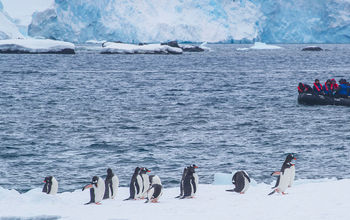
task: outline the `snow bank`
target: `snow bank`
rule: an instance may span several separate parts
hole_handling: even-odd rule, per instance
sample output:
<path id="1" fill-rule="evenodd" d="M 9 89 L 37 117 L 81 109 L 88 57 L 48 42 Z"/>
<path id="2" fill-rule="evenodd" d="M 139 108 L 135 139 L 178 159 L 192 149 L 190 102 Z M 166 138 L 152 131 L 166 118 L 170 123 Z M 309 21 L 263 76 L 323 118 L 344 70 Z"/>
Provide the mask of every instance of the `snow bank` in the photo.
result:
<path id="1" fill-rule="evenodd" d="M 12 39 L 8 40 L 0 40 L 0 53 L 55 53 L 70 54 L 74 54 L 75 52 L 75 48 L 74 44 L 67 42 L 59 41 L 44 39 Z"/>
<path id="2" fill-rule="evenodd" d="M 236 50 L 244 50 L 242 51 L 251 49 L 258 50 L 263 50 L 270 49 L 268 50 L 275 49 L 284 49 L 281 47 L 273 45 L 269 45 L 265 43 L 259 42 L 255 42 L 253 46 L 248 48 L 239 48 Z"/>
<path id="3" fill-rule="evenodd" d="M 167 45 L 155 44 L 151 44 L 139 45 L 131 44 L 119 43 L 107 42 L 103 44 L 104 48 L 102 49 L 101 53 L 108 54 L 114 53 L 119 54 L 182 54 L 182 50 L 181 48 L 171 47 Z"/>
<path id="4" fill-rule="evenodd" d="M 143 200 L 131 201 L 121 201 L 128 197 L 128 188 L 122 187 L 115 200 L 104 200 L 101 205 L 82 205 L 89 200 L 89 191 L 78 191 L 60 193 L 55 196 L 45 194 L 39 189 L 33 189 L 23 195 L 14 190 L 7 190 L 0 187 L 0 218 L 9 217 L 27 218 L 34 217 L 49 218 L 53 219 L 58 216 L 64 219 L 142 219 L 150 218 L 155 219 L 218 219 L 223 220 L 227 219 L 264 220 L 296 219 L 323 220 L 335 219 L 340 220 L 347 220 L 349 216 L 348 211 L 350 207 L 348 200 L 350 192 L 350 179 L 342 180 L 297 180 L 292 188 L 287 189 L 289 194 L 284 196 L 276 194 L 267 196 L 271 190 L 271 186 L 263 183 L 253 184 L 244 195 L 224 191 L 228 189 L 233 189 L 233 185 L 199 185 L 197 198 L 180 200 L 173 198 L 179 194 L 179 188 L 166 188 L 159 204 L 145 204 Z"/>

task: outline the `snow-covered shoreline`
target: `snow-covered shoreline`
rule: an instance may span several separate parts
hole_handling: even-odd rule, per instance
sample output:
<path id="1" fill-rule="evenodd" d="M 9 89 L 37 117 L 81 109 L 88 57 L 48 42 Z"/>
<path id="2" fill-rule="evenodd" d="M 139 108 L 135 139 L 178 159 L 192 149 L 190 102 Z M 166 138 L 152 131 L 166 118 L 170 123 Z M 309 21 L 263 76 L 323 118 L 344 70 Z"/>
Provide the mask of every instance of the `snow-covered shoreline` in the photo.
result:
<path id="1" fill-rule="evenodd" d="M 196 198 L 179 200 L 174 198 L 179 192 L 179 188 L 165 188 L 164 193 L 158 204 L 145 204 L 144 200 L 130 201 L 121 201 L 128 197 L 128 188 L 122 186 L 115 200 L 104 200 L 101 205 L 82 205 L 89 200 L 89 192 L 79 190 L 60 193 L 55 196 L 44 194 L 37 188 L 21 194 L 14 190 L 8 190 L 0 187 L 0 218 L 11 217 L 16 219 L 34 217 L 38 219 L 46 219 L 50 216 L 65 219 L 143 219 L 147 218 L 156 219 L 246 219 L 278 220 L 283 219 L 314 220 L 330 219 L 345 220 L 349 218 L 347 211 L 350 207 L 350 203 L 348 202 L 350 179 L 332 180 L 297 180 L 292 188 L 288 188 L 288 195 L 278 195 L 266 196 L 271 190 L 271 185 L 261 183 L 257 184 L 253 181 L 252 185 L 246 194 L 242 195 L 224 191 L 233 187 L 232 185 L 217 185 L 201 184 Z"/>
<path id="2" fill-rule="evenodd" d="M 103 49 L 101 51 L 102 54 L 155 54 L 182 54 L 182 51 L 183 52 L 181 48 L 171 47 L 167 45 L 155 44 L 149 44 L 139 45 L 123 43 L 106 42 L 104 45 Z"/>
<path id="3" fill-rule="evenodd" d="M 0 40 L 0 53 L 44 53 L 67 54 L 74 54 L 75 52 L 75 45 L 72 43 L 60 41 L 45 39 L 10 39 L 8 40 Z"/>

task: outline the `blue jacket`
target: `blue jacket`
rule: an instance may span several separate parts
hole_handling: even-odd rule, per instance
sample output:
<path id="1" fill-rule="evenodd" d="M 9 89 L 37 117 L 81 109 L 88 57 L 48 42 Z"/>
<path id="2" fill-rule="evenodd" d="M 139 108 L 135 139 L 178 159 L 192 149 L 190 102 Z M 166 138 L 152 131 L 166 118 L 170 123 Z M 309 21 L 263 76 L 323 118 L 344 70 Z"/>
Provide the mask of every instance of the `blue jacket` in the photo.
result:
<path id="1" fill-rule="evenodd" d="M 333 91 L 332 90 L 330 85 L 329 87 L 326 83 L 323 88 L 325 94 L 328 95 L 333 95 Z"/>
<path id="2" fill-rule="evenodd" d="M 341 84 L 339 85 L 340 89 L 338 92 L 339 95 L 348 95 L 348 91 L 350 87 L 345 84 Z"/>

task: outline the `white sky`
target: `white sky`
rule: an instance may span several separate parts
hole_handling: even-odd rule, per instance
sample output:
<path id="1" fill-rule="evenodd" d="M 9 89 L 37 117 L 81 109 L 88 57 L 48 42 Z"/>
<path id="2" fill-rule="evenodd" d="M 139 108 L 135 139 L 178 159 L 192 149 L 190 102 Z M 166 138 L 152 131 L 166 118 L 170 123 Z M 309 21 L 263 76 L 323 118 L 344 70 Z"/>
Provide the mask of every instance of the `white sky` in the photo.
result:
<path id="1" fill-rule="evenodd" d="M 29 25 L 31 21 L 31 18 L 32 14 L 36 11 L 42 11 L 50 7 L 54 2 L 54 0 L 1 0 L 2 4 L 3 2 L 4 9 L 12 18 L 17 19 L 19 20 L 19 24 L 24 25 Z"/>

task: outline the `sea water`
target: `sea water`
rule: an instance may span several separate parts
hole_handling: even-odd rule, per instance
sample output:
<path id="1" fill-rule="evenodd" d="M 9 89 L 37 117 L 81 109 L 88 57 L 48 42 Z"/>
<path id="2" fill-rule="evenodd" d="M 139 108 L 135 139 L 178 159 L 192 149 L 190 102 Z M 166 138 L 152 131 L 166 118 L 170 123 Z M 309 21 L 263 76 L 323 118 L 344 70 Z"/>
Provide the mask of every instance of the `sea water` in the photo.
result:
<path id="1" fill-rule="evenodd" d="M 209 45 L 212 51 L 200 53 L 185 53 L 181 55 L 103 55 L 82 45 L 75 55 L 34 55 L 0 54 L 0 187 L 24 191 L 41 186 L 45 176 L 54 175 L 59 182 L 59 192 L 82 188 L 95 175 L 105 177 L 108 166 L 118 175 L 122 186 L 127 186 L 136 166 L 146 167 L 159 176 L 166 187 L 178 186 L 184 166 L 197 164 L 200 183 L 212 183 L 215 173 L 230 173 L 235 170 L 245 169 L 255 181 L 270 183 L 275 179 L 270 176 L 272 171 L 279 170 L 287 153 L 292 152 L 296 154 L 296 179 L 350 178 L 349 152 L 350 148 L 350 108 L 341 106 L 302 106 L 297 103 L 297 87 L 299 82 L 311 84 L 316 77 L 323 83 L 330 78 L 350 78 L 350 45 L 319 45 L 328 51 L 314 52 L 302 52 L 302 48 L 309 45 L 279 45 L 285 49 L 269 50 L 236 50 L 250 45 Z"/>

